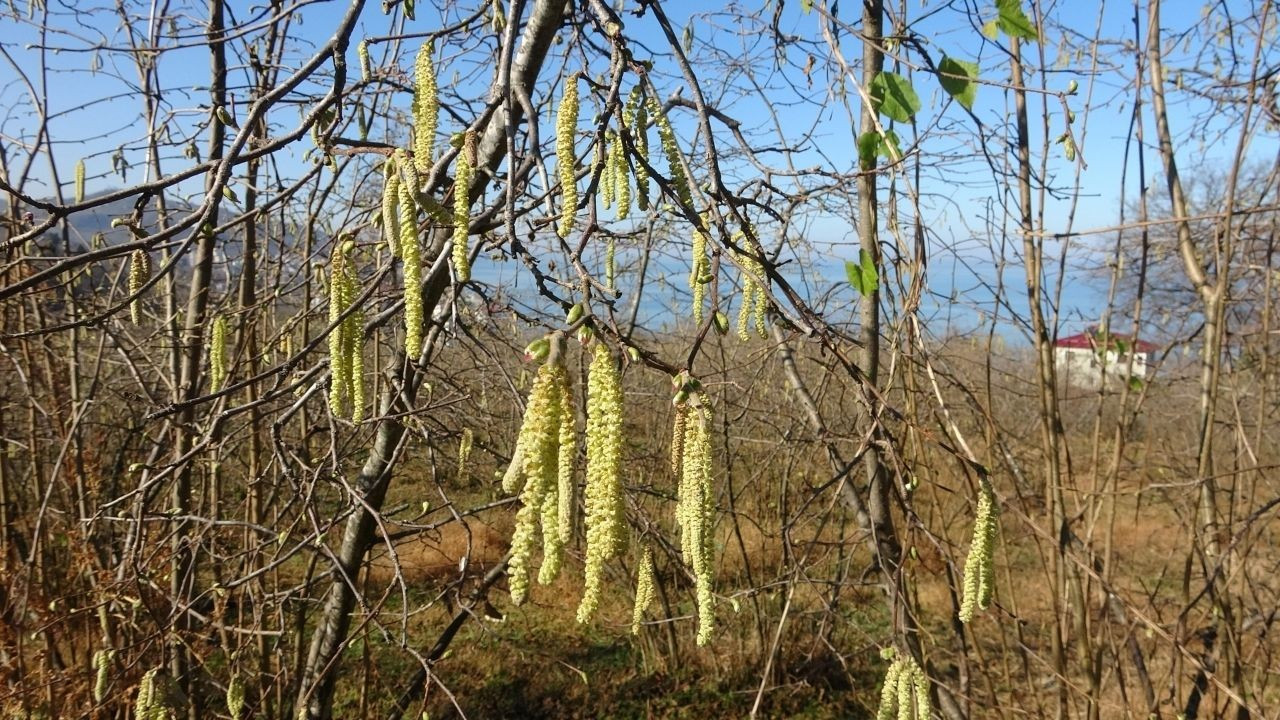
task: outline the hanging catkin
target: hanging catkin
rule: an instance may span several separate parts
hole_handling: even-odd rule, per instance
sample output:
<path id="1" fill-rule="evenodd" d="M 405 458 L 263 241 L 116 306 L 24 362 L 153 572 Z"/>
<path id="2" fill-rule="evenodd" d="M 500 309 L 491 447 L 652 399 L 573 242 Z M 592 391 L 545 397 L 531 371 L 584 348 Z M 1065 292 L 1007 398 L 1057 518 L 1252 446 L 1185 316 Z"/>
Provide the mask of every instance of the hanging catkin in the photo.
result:
<path id="1" fill-rule="evenodd" d="M 681 154 L 674 131 L 667 117 L 662 111 L 656 101 L 650 99 L 649 110 L 658 129 L 660 141 L 668 162 L 668 168 L 671 184 L 675 191 L 678 201 L 685 207 L 692 207 L 692 198 L 689 179 L 684 170 Z"/>
<path id="2" fill-rule="evenodd" d="M 697 644 L 706 645 L 714 629 L 714 599 L 712 586 L 714 569 L 714 492 L 711 467 L 712 453 L 710 438 L 711 410 L 709 400 L 696 379 L 686 379 L 677 396 L 684 395 L 685 414 L 677 414 L 677 427 L 673 435 L 681 436 L 676 518 L 681 530 L 682 558 L 694 572 L 698 617 Z"/>
<path id="3" fill-rule="evenodd" d="M 520 494 L 521 507 L 517 514 L 513 534 L 508 572 L 512 602 L 519 605 L 526 599 L 529 587 L 530 565 L 540 530 L 544 537 L 544 555 L 549 545 L 556 554 L 562 551 L 559 536 L 559 489 L 561 446 L 564 434 L 563 413 L 572 414 L 567 370 L 564 364 L 564 336 L 555 335 L 550 343 L 545 363 L 540 367 L 529 396 L 513 456 L 513 463 L 521 463 L 518 472 L 504 476 L 504 488 L 511 492 L 522 477 L 525 481 Z M 560 557 L 544 557 L 543 565 L 551 564 L 558 572 Z M 555 579 L 552 571 L 544 569 L 539 578 Z M 549 534 L 553 536 L 551 543 L 545 538 Z"/>
<path id="4" fill-rule="evenodd" d="M 414 132 L 414 164 L 419 174 L 425 174 L 430 170 L 439 111 L 438 90 L 435 68 L 432 57 L 433 51 L 433 44 L 429 42 L 421 46 L 416 57 L 415 68 L 415 94 L 413 102 Z"/>
<path id="5" fill-rule="evenodd" d="M 637 580 L 631 630 L 632 634 L 638 634 L 643 622 L 644 611 L 653 603 L 656 592 L 656 581 L 652 548 L 646 544 L 637 572 Z"/>
<path id="6" fill-rule="evenodd" d="M 140 324 L 141 304 L 141 293 L 144 286 L 151 276 L 151 263 L 149 254 L 138 248 L 131 255 L 128 283 L 129 294 L 134 297 L 130 304 L 130 311 L 131 319 L 134 324 Z"/>
<path id="7" fill-rule="evenodd" d="M 699 325 L 703 322 L 706 288 L 711 279 L 711 272 L 710 261 L 708 257 L 708 234 L 701 228 L 695 227 L 692 242 L 692 257 L 690 266 L 689 285 L 692 297 L 692 305 L 694 324 Z M 709 229 L 708 218 L 704 212 L 701 219 L 704 227 Z"/>
<path id="8" fill-rule="evenodd" d="M 331 380 L 329 402 L 333 415 L 343 415 L 344 400 L 350 400 L 352 422 L 357 423 L 363 419 L 363 336 L 364 312 L 358 308 L 347 311 L 354 306 L 360 293 L 359 279 L 350 256 L 355 244 L 347 239 L 336 244 L 331 261 L 329 297 L 329 317 L 331 324 L 336 323 L 329 337 Z"/>
<path id="9" fill-rule="evenodd" d="M 558 231 L 559 237 L 566 237 L 572 232 L 577 209 L 578 197 L 576 174 L 576 158 L 574 145 L 579 113 L 578 76 L 576 72 L 568 78 L 563 96 L 558 109 L 556 124 L 556 151 L 558 172 L 561 188 L 561 216 Z"/>
<path id="10" fill-rule="evenodd" d="M 902 656 L 893 660 L 886 672 L 875 720 L 931 720 L 932 712 L 928 678 L 911 656 Z M 892 658 L 896 653 L 889 647 L 881 655 L 886 659 Z"/>
<path id="11" fill-rule="evenodd" d="M 585 492 L 586 559 L 585 564 L 584 594 L 577 611 L 578 622 L 586 622 L 597 608 L 603 591 L 603 568 L 605 563 L 620 554 L 625 544 L 625 510 L 620 465 L 622 441 L 623 397 L 618 369 L 607 346 L 597 342 L 588 373 L 586 443 L 587 462 Z"/>
<path id="12" fill-rule="evenodd" d="M 468 243 L 470 219 L 470 190 L 474 177 L 474 167 L 476 159 L 476 136 L 474 130 L 468 129 L 465 134 L 463 144 L 456 163 L 454 189 L 452 258 L 455 276 L 458 282 L 467 282 L 470 278 L 469 253 Z"/>
<path id="13" fill-rule="evenodd" d="M 962 600 L 958 618 L 964 623 L 971 622 L 976 612 L 989 608 L 994 588 L 994 550 L 998 529 L 998 509 L 995 494 L 988 477 L 982 475 L 979 482 L 979 493 L 975 518 L 973 537 L 965 565 L 962 587 Z"/>
<path id="14" fill-rule="evenodd" d="M 210 392 L 215 392 L 223 388 L 227 375 L 227 325 L 225 316 L 220 314 L 215 317 L 212 325 L 211 338 L 209 347 L 210 361 Z"/>
<path id="15" fill-rule="evenodd" d="M 399 207 L 399 192 L 400 178 L 395 155 L 387 159 L 384 165 L 384 174 L 385 178 L 381 206 L 382 224 L 383 234 L 393 257 L 399 257 L 400 226 Z"/>
<path id="16" fill-rule="evenodd" d="M 422 339 L 423 318 L 421 248 L 417 224 L 416 204 L 408 184 L 402 180 L 399 184 L 398 200 L 400 244 L 400 250 L 403 266 L 404 287 L 405 349 L 408 356 L 416 358 L 421 349 Z"/>
<path id="17" fill-rule="evenodd" d="M 644 100 L 643 88 L 640 84 L 632 89 L 624 110 L 624 124 L 631 137 L 634 151 L 634 169 L 637 202 L 639 209 L 643 211 L 648 209 L 649 175 L 645 165 L 648 161 L 648 137 L 647 133 L 648 115 L 648 108 Z"/>
<path id="18" fill-rule="evenodd" d="M 626 219 L 630 213 L 631 198 L 629 170 L 624 146 L 620 134 L 614 132 L 609 161 L 613 168 L 612 177 L 617 208 L 616 212 L 619 220 Z"/>

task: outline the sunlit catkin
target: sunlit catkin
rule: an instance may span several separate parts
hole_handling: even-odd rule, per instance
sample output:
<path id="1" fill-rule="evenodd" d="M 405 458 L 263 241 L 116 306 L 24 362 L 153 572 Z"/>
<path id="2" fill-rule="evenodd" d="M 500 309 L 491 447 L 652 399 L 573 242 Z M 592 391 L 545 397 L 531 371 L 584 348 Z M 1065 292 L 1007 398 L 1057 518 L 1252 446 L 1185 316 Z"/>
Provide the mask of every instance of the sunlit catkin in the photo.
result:
<path id="1" fill-rule="evenodd" d="M 754 327 L 756 334 L 762 338 L 768 336 L 765 315 L 767 308 L 767 296 L 764 285 L 765 281 L 764 269 L 760 260 L 745 252 L 736 255 L 741 274 L 742 295 L 738 318 L 737 329 L 740 338 L 745 341 L 750 339 L 750 328 Z M 750 253 L 761 253 L 760 245 L 754 239 L 754 233 L 738 232 L 735 237 Z"/>
<path id="2" fill-rule="evenodd" d="M 710 261 L 707 256 L 708 248 L 708 237 L 702 228 L 695 227 L 692 242 L 692 251 L 691 268 L 689 278 L 689 286 L 692 297 L 693 318 L 696 325 L 703 322 L 706 288 L 711 279 Z M 703 225 L 709 228 L 705 213 L 702 218 Z"/>
<path id="3" fill-rule="evenodd" d="M 900 656 L 892 662 L 886 672 L 875 720 L 931 720 L 932 710 L 927 677 L 912 657 Z"/>
<path id="4" fill-rule="evenodd" d="M 128 279 L 128 288 L 130 296 L 135 296 L 130 305 L 130 311 L 131 319 L 134 324 L 140 324 L 141 306 L 141 293 L 144 286 L 151 276 L 151 262 L 149 254 L 138 248 L 131 255 Z"/>
<path id="5" fill-rule="evenodd" d="M 595 162 L 601 169 L 599 185 L 600 191 L 599 197 L 604 208 L 607 209 L 611 207 L 614 201 L 616 182 L 615 166 L 613 162 L 613 145 L 611 141 L 613 133 L 608 131 L 597 146 Z"/>
<path id="6" fill-rule="evenodd" d="M 667 117 L 662 111 L 656 101 L 651 100 L 649 104 L 649 110 L 658 129 L 660 142 L 667 159 L 670 181 L 680 203 L 685 207 L 691 207 L 692 199 L 689 179 L 684 170 L 681 154 L 674 131 Z"/>
<path id="7" fill-rule="evenodd" d="M 603 590 L 603 565 L 622 551 L 625 543 L 625 510 L 620 468 L 622 440 L 623 396 L 618 369 L 608 348 L 597 342 L 588 372 L 586 440 L 587 467 L 585 489 L 585 507 L 586 548 L 584 594 L 577 611 L 578 622 L 586 622 L 597 609 Z"/>
<path id="8" fill-rule="evenodd" d="M 641 211 L 648 209 L 649 175 L 645 165 L 648 161 L 648 137 L 647 133 L 648 115 L 648 108 L 644 100 L 642 86 L 638 85 L 632 89 L 624 110 L 624 123 L 631 137 L 634 153 L 634 169 L 637 205 Z"/>
<path id="9" fill-rule="evenodd" d="M 638 634 L 643 623 L 644 613 L 654 600 L 656 592 L 656 581 L 652 548 L 646 545 L 639 565 L 637 569 L 637 579 L 631 631 L 633 635 Z"/>
<path id="10" fill-rule="evenodd" d="M 410 189 L 403 180 L 399 185 L 398 199 L 400 246 L 400 253 L 403 265 L 405 336 L 405 351 L 411 357 L 416 358 L 421 349 L 422 339 L 423 318 L 421 248 L 417 224 L 416 206 Z"/>
<path id="11" fill-rule="evenodd" d="M 415 93 L 413 103 L 414 129 L 414 164 L 419 174 L 425 174 L 430 170 L 439 111 L 438 90 L 435 68 L 432 57 L 433 51 L 433 44 L 429 42 L 423 44 L 420 48 L 415 60 Z"/>
<path id="12" fill-rule="evenodd" d="M 526 599 L 529 586 L 529 568 L 540 530 L 558 535 L 558 504 L 553 499 L 553 523 L 544 528 L 545 508 L 548 497 L 557 495 L 561 425 L 561 416 L 565 390 L 568 386 L 568 375 L 562 360 L 563 338 L 557 337 L 544 365 L 540 368 L 531 388 L 512 461 L 520 463 L 519 473 L 511 477 L 525 479 L 520 495 L 521 507 L 517 513 L 512 540 L 508 573 L 512 602 L 519 605 Z"/>
<path id="13" fill-rule="evenodd" d="M 576 174 L 576 159 L 574 143 L 579 115 L 578 75 L 574 74 L 568 78 L 563 96 L 559 105 L 556 122 L 556 151 L 558 172 L 561 188 L 561 215 L 558 232 L 561 237 L 566 237 L 572 232 L 577 209 L 578 197 Z"/>
<path id="14" fill-rule="evenodd" d="M 988 477 L 982 476 L 980 481 L 973 537 L 965 565 L 962 587 L 962 597 L 959 618 L 964 624 L 971 622 L 976 612 L 989 608 L 994 588 L 994 549 L 998 528 L 998 509 L 995 496 Z"/>
<path id="15" fill-rule="evenodd" d="M 362 39 L 357 46 L 357 52 L 361 73 L 362 80 L 367 83 L 372 75 L 372 71 L 367 39 Z"/>
<path id="16" fill-rule="evenodd" d="M 76 203 L 80 203 L 84 201 L 85 191 L 85 184 L 86 170 L 84 160 L 81 159 L 76 162 L 74 173 L 74 194 Z"/>
<path id="17" fill-rule="evenodd" d="M 614 133 L 610 154 L 609 163 L 613 168 L 613 181 L 616 204 L 616 211 L 618 219 L 623 220 L 629 216 L 631 201 L 630 178 L 625 149 L 620 134 Z"/>
<path id="18" fill-rule="evenodd" d="M 343 415 L 344 400 L 349 400 L 352 409 L 351 420 L 357 423 L 363 419 L 363 336 L 364 314 L 359 308 L 352 309 L 360 295 L 359 280 L 350 255 L 355 244 L 346 239 L 337 243 L 331 260 L 329 298 L 329 318 L 331 323 L 337 323 L 329 335 L 331 382 L 329 404 L 334 415 Z"/>
<path id="19" fill-rule="evenodd" d="M 385 178 L 381 204 L 382 226 L 384 237 L 393 256 L 399 257 L 400 232 L 399 195 L 400 176 L 394 157 L 389 157 L 384 165 Z"/>
<path id="20" fill-rule="evenodd" d="M 458 282 L 467 282 L 470 278 L 469 253 L 468 242 L 470 220 L 470 190 L 474 175 L 474 166 L 476 158 L 476 136 L 474 130 L 467 130 L 456 163 L 453 196 L 453 233 L 452 256 L 455 276 Z"/>
<path id="21" fill-rule="evenodd" d="M 210 380 L 210 391 L 215 392 L 222 388 L 227 376 L 227 324 L 225 316 L 220 314 L 213 321 L 209 348 Z"/>
<path id="22" fill-rule="evenodd" d="M 712 416 L 708 396 L 698 388 L 696 381 L 690 380 L 679 392 L 688 394 L 686 402 L 688 409 L 684 424 L 677 498 L 676 518 L 681 530 L 681 544 L 683 560 L 694 571 L 698 616 L 697 644 L 704 645 L 709 641 L 714 628 L 714 601 L 712 584 L 714 568 L 714 493 L 711 468 L 712 458 L 710 428 Z"/>
<path id="23" fill-rule="evenodd" d="M 558 402 L 560 410 L 557 437 L 555 480 L 544 500 L 542 511 L 543 557 L 538 579 L 540 584 L 549 584 L 557 578 L 563 563 L 564 547 L 571 533 L 573 504 L 573 472 L 576 453 L 576 433 L 572 394 L 567 372 L 561 371 L 556 375 Z"/>
<path id="24" fill-rule="evenodd" d="M 474 441 L 474 436 L 471 428 L 465 428 L 462 433 L 459 443 L 457 462 L 457 477 L 461 479 L 465 478 L 467 474 L 467 465 Z"/>

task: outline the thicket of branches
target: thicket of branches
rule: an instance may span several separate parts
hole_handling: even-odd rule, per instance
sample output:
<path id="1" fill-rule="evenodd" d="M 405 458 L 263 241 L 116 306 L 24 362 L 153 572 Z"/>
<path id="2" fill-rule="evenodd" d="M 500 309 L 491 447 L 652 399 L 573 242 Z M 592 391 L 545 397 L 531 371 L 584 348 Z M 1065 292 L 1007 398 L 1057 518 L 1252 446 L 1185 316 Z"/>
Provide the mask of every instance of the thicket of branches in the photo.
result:
<path id="1" fill-rule="evenodd" d="M 539 0 L 448 2 L 81 3 L 45 0 L 0 7 L 2 228 L 0 238 L 0 704 L 6 717 L 400 717 L 476 707 L 452 648 L 487 637 L 482 616 L 530 623 L 551 594 L 610 589 L 577 611 L 584 622 L 624 636 L 637 594 L 636 641 L 649 668 L 701 663 L 748 701 L 735 712 L 784 715 L 791 680 L 855 699 L 837 712 L 924 717 L 1271 717 L 1276 711 L 1277 506 L 1275 319 L 1277 10 L 1272 0 L 1211 3 L 1185 28 L 1162 22 L 1160 0 L 1114 9 L 1044 1 L 733 5 L 693 14 L 670 3 Z M 1060 384 L 1052 356 L 1071 270 L 1083 261 L 1110 286 L 1099 326 L 1164 341 L 1165 377 L 1083 393 Z M 1115 114 L 1125 117 L 1119 178 L 1087 176 L 1092 135 L 1116 136 Z M 983 287 L 967 298 L 934 268 L 978 246 Z M 414 568 L 408 547 L 457 545 L 445 568 Z M 565 578 L 529 588 L 534 609 L 515 612 L 524 582 L 564 560 Z M 1115 197 L 1119 219 L 1080 217 L 1080 202 L 1099 193 Z M 979 325 L 940 326 L 938 306 L 980 310 Z"/>

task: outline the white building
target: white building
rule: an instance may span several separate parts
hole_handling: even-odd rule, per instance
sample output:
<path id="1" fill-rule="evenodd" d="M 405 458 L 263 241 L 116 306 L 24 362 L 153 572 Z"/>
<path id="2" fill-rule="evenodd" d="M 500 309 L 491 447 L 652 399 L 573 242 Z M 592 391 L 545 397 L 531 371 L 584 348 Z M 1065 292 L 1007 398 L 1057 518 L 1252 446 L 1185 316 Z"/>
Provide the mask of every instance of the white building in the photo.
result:
<path id="1" fill-rule="evenodd" d="M 1115 385 L 1134 379 L 1145 382 L 1153 370 L 1148 357 L 1159 348 L 1151 343 L 1118 334 L 1108 334 L 1093 327 L 1084 332 L 1073 336 L 1059 338 L 1055 343 L 1054 360 L 1058 377 L 1075 386 L 1095 389 L 1103 385 Z"/>

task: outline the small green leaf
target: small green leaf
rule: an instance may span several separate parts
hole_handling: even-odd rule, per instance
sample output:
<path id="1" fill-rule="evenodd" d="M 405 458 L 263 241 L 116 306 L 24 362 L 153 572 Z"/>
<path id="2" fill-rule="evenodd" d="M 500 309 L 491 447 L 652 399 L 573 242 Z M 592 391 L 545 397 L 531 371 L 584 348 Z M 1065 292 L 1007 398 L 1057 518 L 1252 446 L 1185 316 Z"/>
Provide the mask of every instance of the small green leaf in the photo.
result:
<path id="1" fill-rule="evenodd" d="M 865 297 L 871 296 L 878 289 L 878 275 L 872 255 L 865 250 L 860 250 L 860 262 L 846 261 L 845 268 L 848 281 L 859 294 Z"/>
<path id="2" fill-rule="evenodd" d="M 803 13 L 807 15 L 812 11 L 813 5 L 812 0 L 801 0 L 801 6 Z"/>
<path id="3" fill-rule="evenodd" d="M 900 122 L 909 122 L 921 107 L 921 102 L 909 80 L 895 73 L 889 72 L 881 72 L 875 76 L 870 85 L 869 91 L 874 104 L 878 111 L 893 120 Z"/>
<path id="4" fill-rule="evenodd" d="M 996 0 L 996 6 L 998 14 L 997 21 L 999 28 L 1012 38 L 1016 38 L 1037 41 L 1039 37 L 1038 31 L 1023 11 L 1021 7 L 1021 0 Z"/>
<path id="5" fill-rule="evenodd" d="M 870 130 L 860 135 L 858 141 L 858 146 L 860 167 L 864 172 L 874 168 L 881 144 L 881 139 L 879 134 L 874 130 Z"/>
<path id="6" fill-rule="evenodd" d="M 411 21 L 415 20 L 415 0 L 404 0 L 403 5 L 406 18 Z"/>
<path id="7" fill-rule="evenodd" d="M 939 65 L 939 81 L 946 92 L 954 98 L 966 109 L 972 110 L 976 96 L 978 69 L 977 64 L 944 56 Z"/>
<path id="8" fill-rule="evenodd" d="M 1144 386 L 1143 380 L 1135 376 L 1130 376 L 1128 383 L 1131 391 L 1136 392 L 1141 392 Z"/>
<path id="9" fill-rule="evenodd" d="M 983 24 L 981 28 L 981 32 L 984 36 L 993 41 L 998 40 L 999 27 L 996 20 L 993 19 Z"/>

